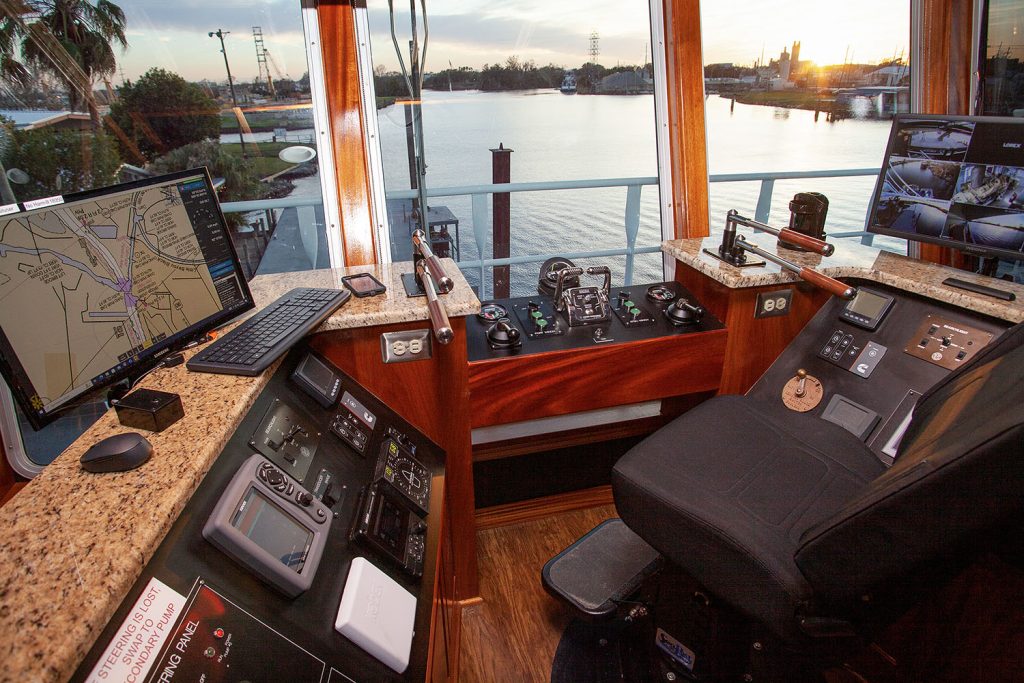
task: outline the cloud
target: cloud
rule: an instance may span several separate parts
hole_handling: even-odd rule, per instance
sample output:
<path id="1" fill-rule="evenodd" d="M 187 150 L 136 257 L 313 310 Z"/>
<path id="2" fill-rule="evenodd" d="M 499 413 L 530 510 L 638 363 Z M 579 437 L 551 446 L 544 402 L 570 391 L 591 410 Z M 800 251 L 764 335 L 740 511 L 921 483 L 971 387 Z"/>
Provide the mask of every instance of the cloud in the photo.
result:
<path id="1" fill-rule="evenodd" d="M 487 10 L 470 14 L 428 14 L 430 43 L 438 49 L 428 49 L 427 69 L 445 67 L 449 58 L 457 65 L 479 67 L 486 63 L 502 62 L 511 54 L 543 64 L 553 61 L 570 67 L 580 65 L 589 59 L 590 25 L 576 21 L 563 23 L 549 18 L 546 13 L 542 22 L 535 13 L 531 16 L 520 16 L 519 3 L 496 2 L 487 5 Z M 611 65 L 618 63 L 638 63 L 643 59 L 644 48 L 650 41 L 650 32 L 645 3 L 639 3 L 642 12 L 623 12 L 620 5 L 620 21 L 600 39 L 601 63 Z M 375 61 L 392 67 L 398 64 L 393 51 L 387 10 L 374 7 L 368 10 Z M 408 13 L 396 14 L 396 31 L 400 45 L 406 45 L 410 35 Z M 423 35 L 421 22 L 417 29 L 421 42 Z M 442 47 L 453 54 L 439 53 Z"/>

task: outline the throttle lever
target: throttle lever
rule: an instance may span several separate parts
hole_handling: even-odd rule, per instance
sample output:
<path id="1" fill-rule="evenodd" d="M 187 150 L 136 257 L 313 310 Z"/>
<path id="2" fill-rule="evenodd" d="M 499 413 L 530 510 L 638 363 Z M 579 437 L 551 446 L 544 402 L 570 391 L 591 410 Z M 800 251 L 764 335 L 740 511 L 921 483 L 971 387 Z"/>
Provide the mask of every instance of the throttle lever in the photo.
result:
<path id="1" fill-rule="evenodd" d="M 416 275 L 426 295 L 428 312 L 435 335 L 441 344 L 449 344 L 454 338 L 454 333 L 452 329 L 444 307 L 435 293 L 433 278 L 429 268 L 425 266 L 424 260 L 419 260 L 415 266 Z"/>
<path id="2" fill-rule="evenodd" d="M 451 291 L 454 285 L 452 279 L 448 277 L 440 261 L 432 251 L 423 229 L 415 229 L 412 234 L 412 242 L 414 249 L 414 261 L 417 265 L 422 261 L 426 261 L 426 266 L 437 286 L 437 291 L 443 294 Z"/>
<path id="3" fill-rule="evenodd" d="M 852 299 L 857 293 L 856 289 L 811 268 L 796 264 L 764 250 L 753 244 L 746 241 L 743 236 L 736 236 L 735 243 L 737 248 L 755 253 L 763 258 L 797 274 L 800 278 L 825 290 L 843 299 Z"/>

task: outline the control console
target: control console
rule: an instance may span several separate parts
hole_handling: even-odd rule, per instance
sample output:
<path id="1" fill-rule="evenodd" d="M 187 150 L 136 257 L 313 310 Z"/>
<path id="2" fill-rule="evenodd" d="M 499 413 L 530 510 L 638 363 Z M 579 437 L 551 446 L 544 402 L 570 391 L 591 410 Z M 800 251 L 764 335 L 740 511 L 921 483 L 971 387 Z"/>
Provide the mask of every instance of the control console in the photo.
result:
<path id="1" fill-rule="evenodd" d="M 153 680 L 169 669 L 191 680 L 289 680 L 322 683 L 327 680 L 426 680 L 441 552 L 441 513 L 445 479 L 444 454 L 438 446 L 330 360 L 301 343 L 283 361 L 225 447 L 73 678 L 82 682 L 135 647 L 127 671 L 140 680 Z M 368 609 L 381 602 L 379 589 L 385 582 L 404 605 L 400 629 L 389 614 L 387 637 L 402 647 L 380 647 L 382 636 L 369 633 L 378 621 Z M 357 612 L 345 613 L 342 595 L 362 596 Z M 352 577 L 372 574 L 373 581 L 360 583 Z M 147 617 L 159 624 L 142 633 Z"/>
<path id="2" fill-rule="evenodd" d="M 838 424 L 865 442 L 884 463 L 893 463 L 901 436 L 910 421 L 918 398 L 933 384 L 968 361 L 1007 327 L 1007 323 L 872 282 L 857 285 L 858 295 L 851 301 L 831 298 L 758 381 L 748 394 L 766 401 L 780 402 L 791 410 L 810 413 Z"/>
<path id="3" fill-rule="evenodd" d="M 476 320 L 467 323 L 467 350 L 470 361 L 590 347 L 607 344 L 623 343 L 666 336 L 721 329 L 722 323 L 702 307 L 688 290 L 677 282 L 662 282 L 613 289 L 607 297 L 600 287 L 575 287 L 567 289 L 558 296 L 565 305 L 560 311 L 551 298 L 540 295 L 484 302 Z"/>

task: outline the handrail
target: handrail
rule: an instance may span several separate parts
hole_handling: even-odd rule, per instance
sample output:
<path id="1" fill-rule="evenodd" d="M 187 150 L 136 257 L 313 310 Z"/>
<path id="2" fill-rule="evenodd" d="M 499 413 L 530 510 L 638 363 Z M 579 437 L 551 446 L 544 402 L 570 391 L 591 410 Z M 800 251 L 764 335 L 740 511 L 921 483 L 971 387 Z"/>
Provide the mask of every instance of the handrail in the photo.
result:
<path id="1" fill-rule="evenodd" d="M 497 259 L 492 258 L 458 262 L 461 268 L 479 269 L 481 291 L 484 284 L 486 267 L 528 263 L 540 263 L 556 255 L 571 258 L 626 256 L 624 284 L 631 284 L 635 254 L 657 253 L 662 245 L 636 245 L 639 224 L 641 188 L 645 186 L 658 186 L 657 176 L 634 177 L 498 183 L 426 188 L 427 197 L 469 196 L 472 200 L 473 227 L 478 243 L 486 242 L 486 194 L 626 187 L 627 193 L 624 220 L 626 247 L 554 254 L 537 254 Z M 775 180 L 877 176 L 880 168 L 848 168 L 801 171 L 773 171 L 714 174 L 709 175 L 709 183 L 745 182 L 761 182 L 754 219 L 764 224 L 770 215 Z M 321 205 L 323 201 L 320 196 L 227 202 L 220 206 L 225 213 L 241 212 Z M 832 239 L 860 237 L 865 244 L 871 244 L 874 235 L 863 230 L 830 233 Z M 384 193 L 387 199 L 418 199 L 418 190 L 395 190 Z"/>

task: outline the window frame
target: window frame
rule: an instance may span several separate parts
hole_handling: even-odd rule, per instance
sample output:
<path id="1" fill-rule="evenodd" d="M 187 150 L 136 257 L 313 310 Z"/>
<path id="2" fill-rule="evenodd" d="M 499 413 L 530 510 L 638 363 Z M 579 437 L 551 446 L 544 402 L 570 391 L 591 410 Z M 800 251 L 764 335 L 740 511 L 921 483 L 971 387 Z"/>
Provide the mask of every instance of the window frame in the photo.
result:
<path id="1" fill-rule="evenodd" d="M 326 224 L 325 228 L 331 267 L 346 266 L 346 250 L 342 226 L 338 176 L 335 171 L 335 149 L 331 142 L 333 138 L 329 106 L 332 91 L 326 80 L 324 55 L 321 48 L 320 5 L 316 0 L 301 0 L 300 8 L 311 93 L 314 133 L 317 140 L 317 152 L 320 162 L 320 184 Z M 18 475 L 31 480 L 47 467 L 36 463 L 28 456 L 10 389 L 0 378 L 0 433 L 7 464 Z"/>
<path id="2" fill-rule="evenodd" d="M 386 213 L 386 191 L 377 117 L 367 4 L 361 3 L 354 7 L 357 66 L 360 80 L 361 110 L 363 121 L 363 139 L 366 150 L 370 193 L 369 209 L 372 215 L 377 263 L 390 263 L 392 230 Z M 667 240 L 679 238 L 676 216 L 678 208 L 673 198 L 675 160 L 670 122 L 665 27 L 665 10 L 662 0 L 648 0 L 651 34 L 651 44 L 655 46 L 651 55 L 654 83 L 656 155 L 659 195 L 660 238 Z M 663 277 L 668 278 L 674 270 L 674 261 L 666 255 L 663 259 Z M 707 177 L 704 173 L 704 214 L 707 215 Z M 698 0 L 684 0 L 696 6 Z"/>

